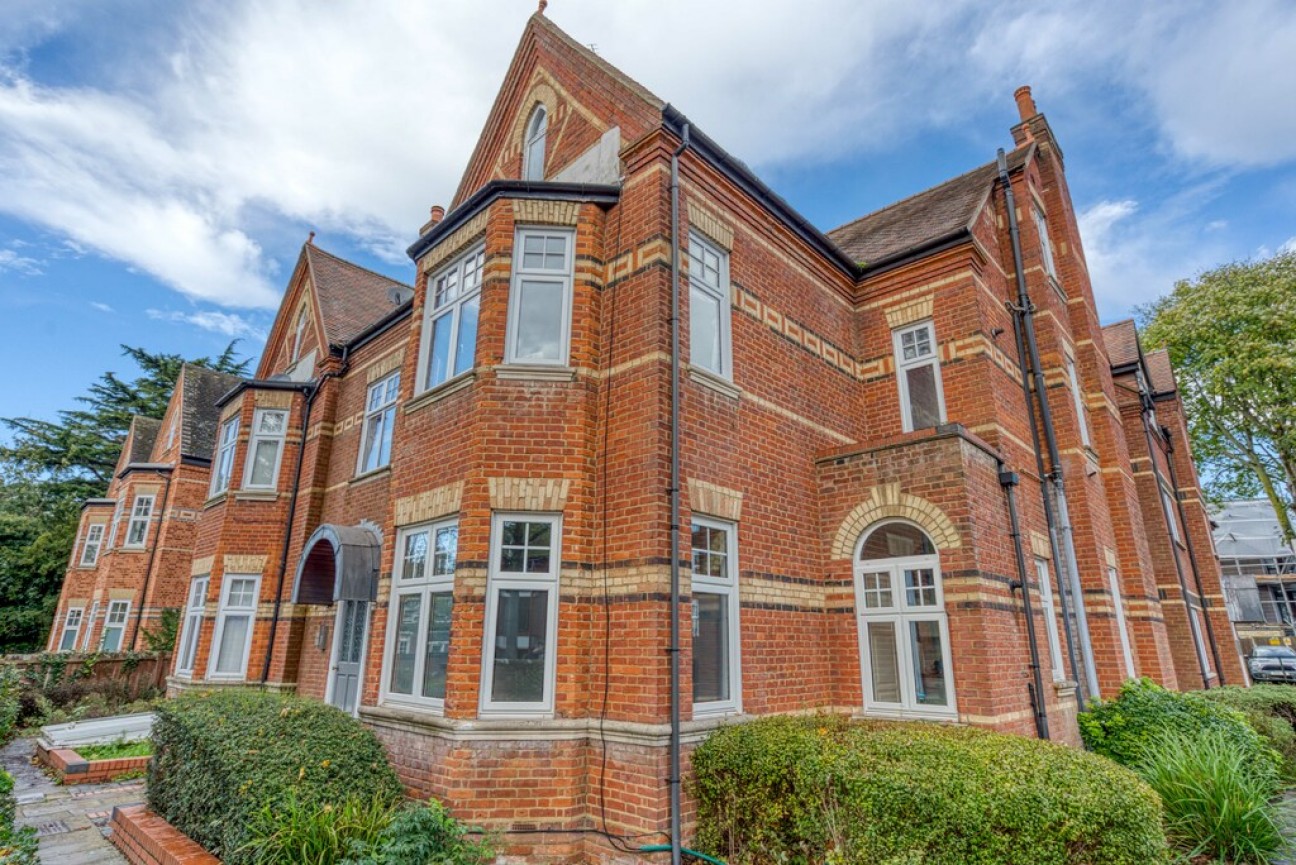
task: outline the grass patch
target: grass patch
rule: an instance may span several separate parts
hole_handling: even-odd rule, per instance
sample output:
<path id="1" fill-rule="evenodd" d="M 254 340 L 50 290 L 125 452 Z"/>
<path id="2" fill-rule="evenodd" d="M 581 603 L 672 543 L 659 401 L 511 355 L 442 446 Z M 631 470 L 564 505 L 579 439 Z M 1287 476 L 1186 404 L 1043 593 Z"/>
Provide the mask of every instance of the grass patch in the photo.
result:
<path id="1" fill-rule="evenodd" d="M 124 740 L 110 743 L 78 746 L 74 749 L 82 758 L 88 761 L 122 759 L 126 758 L 151 756 L 153 752 L 151 740 L 145 739 L 128 742 Z"/>

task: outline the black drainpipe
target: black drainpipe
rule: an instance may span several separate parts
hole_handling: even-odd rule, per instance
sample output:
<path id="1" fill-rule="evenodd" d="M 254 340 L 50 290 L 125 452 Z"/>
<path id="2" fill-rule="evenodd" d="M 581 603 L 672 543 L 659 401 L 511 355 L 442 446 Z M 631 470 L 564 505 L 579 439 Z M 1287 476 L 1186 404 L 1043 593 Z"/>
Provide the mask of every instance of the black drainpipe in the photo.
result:
<path id="1" fill-rule="evenodd" d="M 1077 637 L 1071 626 L 1070 587 L 1064 573 L 1066 567 L 1060 550 L 1054 501 L 1048 487 L 1052 477 L 1046 470 L 1031 384 L 1031 373 L 1028 367 L 1027 327 L 1032 309 L 1025 285 L 1019 230 L 1015 212 L 1015 199 L 1008 174 L 1005 154 L 1001 149 L 998 154 L 1000 177 L 1005 192 L 1019 303 L 1007 305 L 1012 315 L 1023 395 L 1026 406 L 1053 563 L 1058 575 L 1059 601 L 1063 618 L 1068 662 L 1071 676 L 1077 687 L 1076 696 L 1081 710 L 1087 702 L 1085 677 L 1081 673 L 1075 645 Z M 1045 430 L 1051 434 L 1051 418 L 1048 414 L 1047 400 L 1043 392 L 1043 377 L 1039 370 L 1037 349 L 1029 354 L 1036 369 L 1041 409 L 1045 414 Z M 1056 442 L 1049 450 L 1051 458 L 1055 459 Z M 1028 332 L 1033 346 L 1033 325 Z"/>
<path id="2" fill-rule="evenodd" d="M 148 559 L 144 581 L 135 613 L 135 619 L 130 641 L 123 641 L 123 648 L 127 647 L 131 650 L 135 650 L 141 626 L 144 605 L 152 579 L 156 554 L 161 538 L 162 526 L 169 500 L 169 495 L 171 487 L 171 470 L 154 470 L 157 474 L 162 475 L 165 483 L 163 498 L 161 507 L 158 511 L 158 522 L 157 529 L 153 534 L 153 542 Z"/>
<path id="3" fill-rule="evenodd" d="M 313 404 L 325 381 L 330 378 L 344 374 L 347 368 L 347 358 L 349 351 L 348 347 L 343 349 L 342 368 L 340 372 L 325 373 L 311 386 L 304 390 L 305 400 L 298 455 L 297 455 L 284 539 L 281 555 L 271 623 L 264 664 L 260 682 L 263 686 L 267 683 L 274 651 L 274 643 L 281 614 L 283 588 L 285 583 L 286 571 L 292 536 L 310 419 Z"/>
<path id="4" fill-rule="evenodd" d="M 1204 688 L 1209 689 L 1210 684 L 1208 671 L 1204 662 L 1202 640 L 1197 624 L 1186 580 L 1172 531 L 1173 516 L 1166 502 L 1160 473 L 1155 457 L 1155 447 L 1150 416 L 1150 398 L 1144 395 L 1143 407 L 1141 412 L 1150 467 L 1156 489 L 1157 498 L 1160 503 L 1170 552 L 1173 560 L 1189 626 Z"/>
<path id="5" fill-rule="evenodd" d="M 672 153 L 670 166 L 671 246 L 671 309 L 670 313 L 671 349 L 670 466 L 669 494 L 670 500 L 670 593 L 669 645 L 670 677 L 669 691 L 670 711 L 669 760 L 669 825 L 671 865 L 680 865 L 682 846 L 681 813 L 681 758 L 680 615 L 679 609 L 681 601 L 680 546 L 681 515 L 680 500 L 681 477 L 680 460 L 680 349 L 680 285 L 681 273 L 679 223 L 679 157 L 689 147 L 690 124 L 684 123 L 679 146 Z"/>
<path id="6" fill-rule="evenodd" d="M 1171 432 L 1167 427 L 1162 426 L 1161 431 L 1167 445 L 1167 465 L 1179 516 L 1180 527 L 1188 553 L 1206 628 L 1207 636 L 1215 663 L 1215 668 L 1219 684 L 1226 684 L 1221 658 L 1214 631 L 1207 610 L 1207 601 L 1183 503 L 1179 496 L 1177 478 L 1173 462 L 1174 449 Z"/>
<path id="7" fill-rule="evenodd" d="M 1030 699 L 1035 720 L 1037 735 L 1040 739 L 1050 739 L 1047 714 L 1045 708 L 1042 673 L 1029 586 L 1029 579 L 1015 498 L 1015 489 L 1019 482 L 1018 473 L 1008 471 L 1003 461 L 999 460 L 999 481 L 1005 493 L 1010 520 L 1011 532 L 1024 608 L 1032 681 L 1030 689 Z"/>

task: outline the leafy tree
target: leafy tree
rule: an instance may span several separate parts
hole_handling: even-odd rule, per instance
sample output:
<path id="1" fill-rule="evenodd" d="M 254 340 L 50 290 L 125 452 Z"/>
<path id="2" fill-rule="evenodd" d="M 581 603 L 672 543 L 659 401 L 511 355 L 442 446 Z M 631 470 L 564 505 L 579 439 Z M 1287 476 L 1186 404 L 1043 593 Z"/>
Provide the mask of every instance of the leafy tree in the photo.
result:
<path id="1" fill-rule="evenodd" d="M 1210 492 L 1217 497 L 1252 497 L 1262 492 L 1276 509 L 1286 541 L 1295 538 L 1290 515 L 1296 493 L 1296 251 L 1261 260 L 1230 263 L 1176 284 L 1172 293 L 1141 309 L 1145 345 L 1168 348 L 1188 416 L 1194 454 L 1202 465 Z"/>
<path id="2" fill-rule="evenodd" d="M 124 354 L 138 366 L 141 374 L 130 381 L 113 372 L 104 373 L 78 400 L 79 408 L 61 411 L 57 422 L 24 417 L 1 420 L 13 433 L 11 444 L 0 448 L 0 651 L 26 651 L 40 647 L 47 632 L 76 535 L 82 500 L 105 494 L 133 415 L 162 418 L 185 359 L 179 354 L 155 354 L 140 348 L 122 346 Z M 239 375 L 245 375 L 249 361 L 237 359 L 234 341 L 218 357 L 200 357 L 188 363 Z"/>

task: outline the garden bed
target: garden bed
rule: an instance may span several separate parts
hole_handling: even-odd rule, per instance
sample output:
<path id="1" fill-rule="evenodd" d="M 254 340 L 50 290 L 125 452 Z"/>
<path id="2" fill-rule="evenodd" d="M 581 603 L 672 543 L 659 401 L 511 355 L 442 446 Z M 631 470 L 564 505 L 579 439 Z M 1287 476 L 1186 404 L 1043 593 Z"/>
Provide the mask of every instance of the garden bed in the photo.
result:
<path id="1" fill-rule="evenodd" d="M 145 771 L 151 758 L 151 747 L 147 739 L 153 723 L 153 714 L 146 713 L 42 727 L 36 750 L 37 761 L 48 768 L 63 784 L 101 783 Z"/>

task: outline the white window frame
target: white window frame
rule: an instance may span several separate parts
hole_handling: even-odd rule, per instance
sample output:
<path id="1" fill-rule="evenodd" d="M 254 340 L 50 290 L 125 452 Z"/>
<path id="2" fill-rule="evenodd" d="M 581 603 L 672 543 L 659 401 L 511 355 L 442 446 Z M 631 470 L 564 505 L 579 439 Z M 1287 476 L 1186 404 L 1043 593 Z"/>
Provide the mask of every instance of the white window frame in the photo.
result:
<path id="1" fill-rule="evenodd" d="M 544 104 L 537 104 L 529 117 L 524 130 L 522 179 L 529 181 L 543 181 L 545 177 L 545 162 L 547 146 L 548 112 Z"/>
<path id="2" fill-rule="evenodd" d="M 239 417 L 235 415 L 222 422 L 219 429 L 216 454 L 212 466 L 212 477 L 209 495 L 214 496 L 227 491 L 230 487 L 239 430 Z"/>
<path id="3" fill-rule="evenodd" d="M 558 615 L 562 545 L 562 517 L 558 514 L 531 512 L 510 512 L 492 514 L 487 594 L 485 640 L 480 685 L 479 717 L 513 717 L 520 716 L 549 717 L 553 715 L 558 643 Z M 529 590 L 546 591 L 548 600 L 546 632 L 546 651 L 542 701 L 529 703 L 495 701 L 491 699 L 492 676 L 495 664 L 498 596 L 504 590 Z M 499 567 L 504 523 L 513 521 L 532 523 L 546 522 L 550 524 L 551 551 L 549 571 L 545 574 L 521 574 L 502 572 Z"/>
<path id="4" fill-rule="evenodd" d="M 156 503 L 156 493 L 139 493 L 135 497 L 132 507 L 123 548 L 128 549 L 144 549 L 147 545 L 150 525 Z M 136 526 L 142 524 L 143 528 L 139 541 L 133 541 L 132 537 Z M 140 513 L 143 502 L 147 502 L 147 509 L 144 513 Z"/>
<path id="5" fill-rule="evenodd" d="M 1179 524 L 1176 508 L 1177 497 L 1168 490 L 1165 484 L 1159 482 L 1158 486 L 1163 505 L 1167 513 L 1171 537 L 1175 544 L 1183 545 L 1182 529 Z"/>
<path id="6" fill-rule="evenodd" d="M 303 304 L 299 311 L 295 325 L 294 336 L 290 361 L 290 365 L 294 365 L 302 358 L 302 351 L 305 341 L 305 336 L 309 320 L 307 307 Z"/>
<path id="7" fill-rule="evenodd" d="M 97 599 L 92 604 L 88 618 L 86 620 L 87 626 L 82 637 L 82 651 L 88 651 L 93 631 L 93 627 L 98 617 L 101 604 Z"/>
<path id="8" fill-rule="evenodd" d="M 76 607 L 70 607 L 65 611 L 62 628 L 59 633 L 59 639 L 56 651 L 61 652 L 75 652 L 82 628 L 85 621 L 85 607 L 80 606 Z M 71 645 L 64 646 L 70 633 L 71 637 Z M 75 621 L 72 620 L 75 612 Z"/>
<path id="9" fill-rule="evenodd" d="M 512 264 L 507 329 L 505 363 L 529 366 L 565 366 L 569 363 L 573 298 L 574 260 L 574 232 L 570 229 L 531 227 L 523 227 L 516 230 Z M 541 282 L 559 285 L 562 291 L 562 308 L 560 312 L 559 358 L 517 358 L 517 344 L 519 336 L 520 295 L 523 282 Z M 561 271 L 542 269 L 528 269 L 523 265 L 525 240 L 530 237 L 560 238 L 564 240 L 565 269 Z"/>
<path id="10" fill-rule="evenodd" d="M 1051 665 L 1052 681 L 1057 682 L 1067 681 L 1067 673 L 1064 663 L 1056 608 L 1052 586 L 1051 569 L 1048 560 L 1042 557 L 1035 557 L 1036 576 L 1039 588 L 1041 610 L 1044 621 Z"/>
<path id="11" fill-rule="evenodd" d="M 100 635 L 99 646 L 99 651 L 125 651 L 124 640 L 131 607 L 131 600 L 115 599 L 109 601 L 105 615 L 105 623 Z M 107 649 L 108 635 L 110 630 L 120 630 L 120 635 L 116 649 Z M 119 621 L 114 622 L 114 614 L 118 615 Z"/>
<path id="12" fill-rule="evenodd" d="M 387 467 L 391 462 L 392 434 L 396 413 L 395 408 L 399 397 L 400 375 L 399 370 L 374 382 L 366 389 L 365 413 L 362 425 L 357 460 L 356 474 L 361 475 Z M 383 424 L 380 434 L 385 440 L 386 460 L 382 456 L 385 445 L 379 440 L 378 462 L 371 466 L 366 463 L 369 429 L 374 422 Z M 370 408 L 376 390 L 383 400 L 380 405 Z"/>
<path id="13" fill-rule="evenodd" d="M 728 700 L 693 702 L 693 714 L 695 718 L 707 716 L 742 713 L 742 703 L 740 616 L 738 545 L 737 538 L 738 527 L 736 523 L 696 515 L 692 516 L 692 526 L 701 526 L 726 532 L 726 577 L 716 578 L 694 572 L 691 576 L 693 598 L 700 594 L 712 594 L 724 598 L 729 619 L 728 647 L 730 696 Z M 698 607 L 695 600 L 692 606 L 693 635 L 697 636 Z"/>
<path id="14" fill-rule="evenodd" d="M 1092 448 L 1088 419 L 1082 388 L 1075 359 L 1070 353 L 1065 353 L 1065 361 L 1067 374 L 1071 389 L 1074 407 L 1077 414 L 1080 437 L 1082 445 L 1086 448 Z"/>
<path id="15" fill-rule="evenodd" d="M 911 432 L 915 430 L 907 376 L 908 370 L 929 365 L 933 367 L 939 417 L 939 423 L 947 423 L 947 418 L 941 373 L 940 349 L 933 321 L 927 320 L 893 330 L 893 348 L 902 419 L 902 428 L 904 432 Z M 931 348 L 930 354 L 905 362 L 903 348 L 903 335 L 928 329 Z"/>
<path id="16" fill-rule="evenodd" d="M 108 545 L 109 549 L 117 548 L 117 541 L 119 533 L 119 527 L 124 508 L 124 499 L 119 495 L 114 504 L 114 508 L 111 520 Z"/>
<path id="17" fill-rule="evenodd" d="M 1117 621 L 1119 637 L 1127 679 L 1137 678 L 1131 641 L 1129 634 L 1121 589 L 1119 574 L 1116 567 L 1109 565 L 1107 569 L 1109 585 L 1113 600 L 1113 605 Z"/>
<path id="18" fill-rule="evenodd" d="M 202 625 L 204 617 L 207 591 L 210 583 L 209 575 L 195 576 L 191 582 L 184 621 L 179 637 L 176 673 L 191 677 L 196 664 Z M 186 657 L 190 659 L 185 666 Z"/>
<path id="19" fill-rule="evenodd" d="M 286 409 L 255 409 L 246 453 L 242 488 L 246 490 L 277 490 L 278 478 L 286 444 L 290 412 Z M 258 444 L 264 441 L 275 441 L 279 444 L 276 449 L 275 461 L 270 482 L 266 484 L 253 484 L 252 479 Z M 263 418 L 270 414 L 283 414 L 283 429 L 280 434 L 260 432 L 260 425 Z"/>
<path id="20" fill-rule="evenodd" d="M 458 517 L 445 520 L 405 527 L 398 530 L 393 565 L 380 689 L 381 703 L 408 705 L 440 714 L 444 711 L 444 698 L 426 697 L 421 692 L 425 672 L 427 639 L 432 617 L 432 596 L 450 593 L 453 616 L 455 567 L 450 567 L 447 573 L 436 574 L 436 541 L 438 532 L 449 529 L 458 530 Z M 401 598 L 416 596 L 420 598 L 420 618 L 414 641 L 414 665 L 410 694 L 392 691 L 390 678 L 393 672 Z M 420 534 L 427 534 L 427 551 L 423 578 L 405 576 L 406 559 L 404 553 L 408 538 Z M 456 560 L 459 542 L 456 536 Z"/>
<path id="21" fill-rule="evenodd" d="M 246 678 L 260 598 L 261 574 L 249 574 L 233 573 L 223 575 L 221 582 L 220 597 L 209 653 L 207 669 L 207 680 L 242 681 Z M 249 624 L 242 651 L 242 663 L 238 672 L 217 672 L 220 660 L 220 649 L 224 631 L 229 619 L 236 616 L 245 616 L 249 618 Z M 253 602 L 250 607 L 242 606 L 232 609 L 229 604 L 230 591 L 235 581 L 246 581 L 253 580 Z"/>
<path id="22" fill-rule="evenodd" d="M 104 523 L 89 523 L 87 527 L 78 566 L 85 568 L 92 568 L 96 566 L 104 540 L 105 528 Z"/>
<path id="23" fill-rule="evenodd" d="M 1048 225 L 1047 217 L 1038 204 L 1032 204 L 1032 209 L 1040 242 L 1042 265 L 1046 274 L 1055 281 L 1059 278 L 1057 272 Z"/>
<path id="24" fill-rule="evenodd" d="M 906 520 L 888 519 L 871 526 L 861 534 L 853 555 L 853 572 L 856 596 L 856 616 L 860 655 L 863 713 L 871 716 L 944 720 L 957 720 L 957 700 L 948 616 L 945 605 L 939 554 L 861 560 L 860 555 L 868 538 L 889 523 L 906 523 Z M 947 690 L 947 706 L 942 708 L 918 704 L 912 679 L 912 662 L 907 635 L 909 623 L 934 620 L 938 624 L 945 667 L 943 673 Z M 897 703 L 870 701 L 871 656 L 865 624 L 871 622 L 894 623 L 901 700 Z M 910 606 L 903 580 L 904 569 L 931 569 L 936 600 L 933 605 Z M 887 607 L 869 608 L 864 601 L 863 574 L 889 571 L 891 576 L 890 595 L 893 602 Z"/>
<path id="25" fill-rule="evenodd" d="M 729 252 L 710 241 L 698 232 L 689 231 L 688 274 L 690 297 L 690 366 L 731 381 L 733 377 Z M 719 347 L 721 369 L 713 369 L 699 362 L 693 353 L 694 323 L 692 312 L 694 305 L 693 298 L 695 293 L 703 294 L 716 301 L 719 309 L 717 338 Z M 703 270 L 696 262 L 704 261 L 707 254 L 717 257 L 717 286 L 706 281 Z"/>
<path id="26" fill-rule="evenodd" d="M 479 244 L 447 266 L 437 271 L 427 280 L 420 348 L 420 360 L 416 374 L 416 385 L 419 393 L 471 373 L 475 367 L 477 335 L 474 336 L 472 349 L 474 356 L 470 358 L 467 368 L 459 372 L 454 371 L 461 359 L 458 355 L 459 330 L 462 324 L 462 309 L 475 299 L 478 303 L 478 335 L 480 331 L 480 301 L 485 265 L 484 244 Z M 430 368 L 432 360 L 434 327 L 437 321 L 446 316 L 451 316 L 446 377 L 440 381 L 431 381 Z M 456 293 L 438 305 L 438 285 L 453 276 L 457 284 Z"/>

